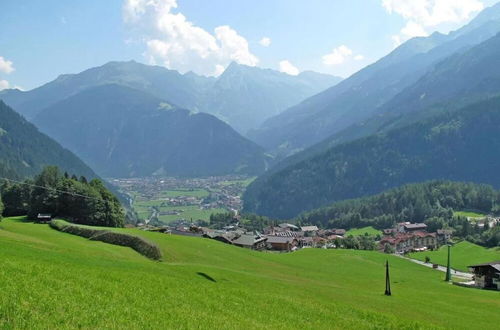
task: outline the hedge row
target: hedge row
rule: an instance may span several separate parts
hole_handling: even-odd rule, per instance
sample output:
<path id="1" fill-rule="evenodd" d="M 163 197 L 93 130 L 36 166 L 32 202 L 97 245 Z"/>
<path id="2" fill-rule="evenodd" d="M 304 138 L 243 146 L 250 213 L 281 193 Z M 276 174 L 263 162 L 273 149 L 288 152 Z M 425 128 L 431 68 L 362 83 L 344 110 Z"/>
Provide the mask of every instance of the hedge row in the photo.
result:
<path id="1" fill-rule="evenodd" d="M 140 237 L 122 233 L 90 228 L 72 224 L 62 220 L 50 220 L 50 226 L 55 229 L 64 232 L 84 237 L 95 241 L 99 241 L 111 244 L 129 247 L 141 254 L 153 260 L 161 260 L 162 256 L 161 250 L 154 244 Z"/>

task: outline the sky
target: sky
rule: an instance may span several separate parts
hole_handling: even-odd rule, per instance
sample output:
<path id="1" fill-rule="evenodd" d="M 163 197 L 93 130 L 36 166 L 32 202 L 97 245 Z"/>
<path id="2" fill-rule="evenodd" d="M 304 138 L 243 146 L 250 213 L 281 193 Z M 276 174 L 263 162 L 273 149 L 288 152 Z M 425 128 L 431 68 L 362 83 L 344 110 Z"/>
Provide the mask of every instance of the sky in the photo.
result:
<path id="1" fill-rule="evenodd" d="M 482 10 L 500 0 L 208 0 L 32 0 L 28 1 L 0 0 L 0 89 L 13 88 L 28 90 L 49 82 L 61 74 L 74 73 L 112 61 L 133 60 L 147 64 L 159 65 L 182 72 L 192 71 L 200 75 L 217 76 L 232 62 L 278 70 L 293 75 L 309 70 L 346 77 L 384 56 L 411 37 L 428 35 L 436 31 L 447 33 L 464 25 Z"/>

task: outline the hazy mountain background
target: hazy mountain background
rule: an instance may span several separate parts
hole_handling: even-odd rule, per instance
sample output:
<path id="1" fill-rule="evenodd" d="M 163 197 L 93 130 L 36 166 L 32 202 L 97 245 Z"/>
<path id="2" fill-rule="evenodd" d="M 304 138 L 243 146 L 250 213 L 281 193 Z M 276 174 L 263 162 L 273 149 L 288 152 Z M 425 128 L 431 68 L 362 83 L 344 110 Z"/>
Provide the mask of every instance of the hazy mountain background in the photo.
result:
<path id="1" fill-rule="evenodd" d="M 42 130 L 76 153 L 99 173 L 106 177 L 120 177 L 162 175 L 175 176 L 204 176 L 236 173 L 253 175 L 263 172 L 267 166 L 267 157 L 261 147 L 243 137 L 226 124 L 210 114 L 193 112 L 178 107 L 148 93 L 120 85 L 111 84 L 90 88 L 50 106 L 39 113 L 32 121 Z"/>
<path id="2" fill-rule="evenodd" d="M 191 72 L 184 74 L 158 66 L 150 66 L 130 61 L 128 62 L 110 62 L 102 66 L 89 69 L 77 74 L 63 74 L 53 81 L 29 91 L 5 90 L 0 92 L 0 99 L 30 120 L 45 108 L 89 88 L 109 84 L 122 85 L 142 91 L 192 111 L 211 113 L 230 124 L 243 135 L 250 129 L 255 128 L 266 119 L 307 98 L 339 82 L 342 78 L 311 72 L 304 72 L 295 76 L 268 69 L 264 69 L 232 63 L 219 78 L 199 76 Z"/>
<path id="3" fill-rule="evenodd" d="M 435 33 L 428 37 L 412 38 L 385 57 L 361 70 L 342 82 L 290 108 L 278 115 L 269 119 L 257 130 L 252 131 L 249 137 L 258 143 L 277 154 L 291 154 L 304 149 L 329 137 L 338 134 L 331 139 L 333 143 L 347 141 L 354 138 L 374 133 L 385 120 L 377 117 L 385 116 L 388 111 L 392 112 L 391 120 L 395 114 L 412 112 L 439 100 L 434 96 L 415 89 L 413 95 L 409 95 L 412 86 L 422 78 L 429 78 L 421 83 L 437 93 L 449 87 L 430 83 L 433 78 L 429 74 L 438 66 L 444 66 L 441 62 L 451 60 L 452 55 L 459 56 L 472 48 L 494 36 L 500 31 L 500 4 L 486 9 L 467 25 L 458 30 L 447 35 Z M 340 133 L 353 125 L 357 125 L 353 131 Z M 466 73 L 457 72 L 458 77 Z M 413 98 L 408 104 L 408 97 Z M 400 92 L 407 96 L 399 96 Z M 453 84 L 452 80 L 445 82 Z M 397 104 L 398 98 L 402 103 Z"/>

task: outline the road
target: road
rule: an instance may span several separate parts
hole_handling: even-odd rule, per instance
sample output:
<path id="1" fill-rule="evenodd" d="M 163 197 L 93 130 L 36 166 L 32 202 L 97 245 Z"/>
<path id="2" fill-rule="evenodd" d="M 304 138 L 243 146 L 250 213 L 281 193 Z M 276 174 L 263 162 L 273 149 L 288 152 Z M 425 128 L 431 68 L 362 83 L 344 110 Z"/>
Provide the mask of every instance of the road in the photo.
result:
<path id="1" fill-rule="evenodd" d="M 439 265 L 438 264 L 438 268 L 433 268 L 433 264 L 431 263 L 426 263 L 422 261 L 414 259 L 409 258 L 404 256 L 398 255 L 400 257 L 408 260 L 421 265 L 441 271 L 446 273 L 446 267 Z M 473 274 L 459 271 L 452 269 L 451 270 L 451 275 L 457 277 L 464 279 L 471 280 L 472 280 L 473 276 Z"/>

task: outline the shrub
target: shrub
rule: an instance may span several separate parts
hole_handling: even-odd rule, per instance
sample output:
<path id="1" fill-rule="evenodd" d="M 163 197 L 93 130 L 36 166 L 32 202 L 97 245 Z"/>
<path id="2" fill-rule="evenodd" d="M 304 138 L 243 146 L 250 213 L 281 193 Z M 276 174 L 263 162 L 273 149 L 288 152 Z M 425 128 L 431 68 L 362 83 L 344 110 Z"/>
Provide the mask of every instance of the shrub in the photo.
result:
<path id="1" fill-rule="evenodd" d="M 107 231 L 101 231 L 101 232 L 91 237 L 90 236 L 90 240 L 100 241 L 116 245 L 126 246 L 131 248 L 143 255 L 151 259 L 160 260 L 162 256 L 161 251 L 156 245 L 152 243 L 147 241 L 140 237 L 122 233 Z"/>
<path id="2" fill-rule="evenodd" d="M 114 232 L 90 228 L 78 225 L 71 224 L 63 220 L 53 220 L 48 224 L 53 228 L 59 231 L 87 238 L 91 240 L 104 242 L 111 244 L 129 247 L 141 254 L 151 259 L 157 260 L 161 260 L 162 256 L 161 250 L 154 244 L 140 237 L 123 233 Z"/>

